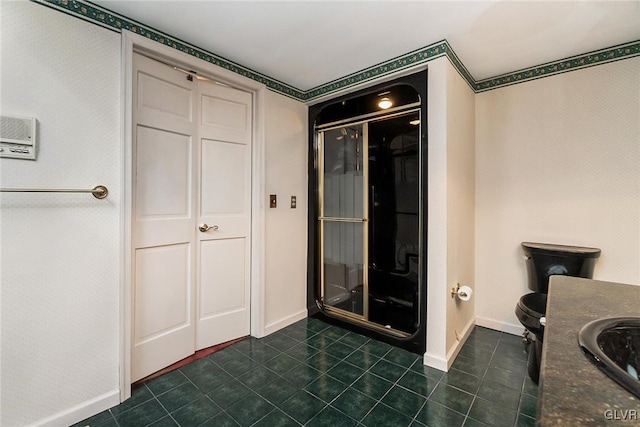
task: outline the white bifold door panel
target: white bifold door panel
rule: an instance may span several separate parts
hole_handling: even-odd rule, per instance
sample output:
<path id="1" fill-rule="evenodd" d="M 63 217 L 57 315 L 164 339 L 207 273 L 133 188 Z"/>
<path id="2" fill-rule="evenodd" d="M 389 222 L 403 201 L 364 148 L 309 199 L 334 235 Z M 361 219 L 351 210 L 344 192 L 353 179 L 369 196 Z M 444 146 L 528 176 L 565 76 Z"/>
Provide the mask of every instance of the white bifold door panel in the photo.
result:
<path id="1" fill-rule="evenodd" d="M 138 380 L 192 354 L 197 350 L 250 334 L 250 199 L 252 96 L 248 93 L 209 81 L 189 80 L 185 74 L 157 61 L 134 53 L 133 88 L 133 183 L 132 236 L 133 250 L 132 381 Z"/>
<path id="2" fill-rule="evenodd" d="M 201 82 L 199 86 L 200 111 L 199 133 L 200 183 L 198 224 L 211 227 L 207 232 L 197 232 L 199 249 L 198 310 L 198 321 L 196 329 L 196 348 L 201 349 L 242 336 L 248 335 L 250 331 L 250 261 L 251 201 L 251 151 L 252 129 L 251 125 L 252 109 L 252 94 L 209 82 Z"/>

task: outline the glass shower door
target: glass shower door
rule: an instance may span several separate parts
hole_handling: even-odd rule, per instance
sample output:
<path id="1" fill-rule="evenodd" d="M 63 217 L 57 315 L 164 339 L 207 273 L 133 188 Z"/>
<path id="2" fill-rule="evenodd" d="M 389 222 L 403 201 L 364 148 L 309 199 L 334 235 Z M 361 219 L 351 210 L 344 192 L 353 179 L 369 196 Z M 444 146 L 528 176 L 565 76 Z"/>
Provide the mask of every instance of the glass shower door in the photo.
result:
<path id="1" fill-rule="evenodd" d="M 406 336 L 416 333 L 420 324 L 420 303 L 422 296 L 420 290 L 420 193 L 420 110 L 410 111 L 372 118 L 366 121 L 318 131 L 318 151 L 321 260 L 321 300 L 323 308 L 338 315 L 348 317 L 399 336 Z"/>
<path id="2" fill-rule="evenodd" d="M 415 333 L 420 323 L 419 313 L 421 296 L 420 291 L 420 164 L 419 160 L 420 122 L 419 110 L 405 114 L 383 118 L 368 123 L 368 151 L 369 215 L 368 230 L 369 237 L 368 258 L 369 262 L 368 279 L 369 301 L 368 320 L 384 327 L 409 334 Z"/>
<path id="3" fill-rule="evenodd" d="M 367 175 L 365 171 L 367 154 L 366 137 L 366 123 L 335 128 L 323 131 L 318 134 L 319 151 L 320 189 L 320 223 L 322 263 L 321 268 L 321 298 L 325 307 L 337 310 L 343 314 L 366 319 L 368 302 L 367 275 L 367 235 L 366 230 L 367 182 Z"/>

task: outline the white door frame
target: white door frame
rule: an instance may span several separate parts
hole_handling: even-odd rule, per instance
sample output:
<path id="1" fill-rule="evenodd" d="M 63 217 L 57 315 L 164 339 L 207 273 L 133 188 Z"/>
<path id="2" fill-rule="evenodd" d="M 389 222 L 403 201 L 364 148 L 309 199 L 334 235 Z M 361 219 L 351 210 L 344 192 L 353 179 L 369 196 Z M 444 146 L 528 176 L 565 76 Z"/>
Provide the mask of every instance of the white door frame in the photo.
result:
<path id="1" fill-rule="evenodd" d="M 120 326 L 119 384 L 121 401 L 131 397 L 132 276 L 132 191 L 133 181 L 132 170 L 132 86 L 133 54 L 134 50 L 145 55 L 186 69 L 253 94 L 253 128 L 251 198 L 252 202 L 251 221 L 251 335 L 257 337 L 265 336 L 264 315 L 264 273 L 265 175 L 265 136 L 264 107 L 267 87 L 260 83 L 134 33 L 122 30 L 121 83 L 121 101 L 122 123 L 121 153 L 122 171 L 121 229 Z"/>

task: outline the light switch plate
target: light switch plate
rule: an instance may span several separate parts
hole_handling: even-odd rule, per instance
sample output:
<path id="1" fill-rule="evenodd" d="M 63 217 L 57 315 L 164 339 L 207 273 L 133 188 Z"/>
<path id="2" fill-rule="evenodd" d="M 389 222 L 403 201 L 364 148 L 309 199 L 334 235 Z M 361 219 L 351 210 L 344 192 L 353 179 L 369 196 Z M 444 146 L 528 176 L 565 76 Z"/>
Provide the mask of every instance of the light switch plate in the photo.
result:
<path id="1" fill-rule="evenodd" d="M 291 203 L 290 207 L 293 209 L 295 209 L 296 208 L 297 200 L 296 196 L 291 196 Z"/>

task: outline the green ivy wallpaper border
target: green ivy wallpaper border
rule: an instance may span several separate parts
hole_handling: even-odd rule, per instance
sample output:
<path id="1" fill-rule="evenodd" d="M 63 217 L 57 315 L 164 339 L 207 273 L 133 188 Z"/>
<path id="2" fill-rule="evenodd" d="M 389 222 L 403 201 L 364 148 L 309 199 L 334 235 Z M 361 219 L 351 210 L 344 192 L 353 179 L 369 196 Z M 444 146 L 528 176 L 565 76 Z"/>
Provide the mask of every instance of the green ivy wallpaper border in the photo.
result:
<path id="1" fill-rule="evenodd" d="M 640 55 L 640 41 L 636 41 L 582 54 L 551 62 L 490 78 L 476 82 L 474 90 L 477 93 L 493 89 L 562 73 L 576 70 L 607 63 Z"/>
<path id="2" fill-rule="evenodd" d="M 386 75 L 418 66 L 445 55 L 454 67 L 476 94 L 477 93 L 593 66 L 633 57 L 640 55 L 640 40 L 594 51 L 477 81 L 472 76 L 457 56 L 446 40 L 440 41 L 305 91 L 299 89 L 255 71 L 229 60 L 108 10 L 85 0 L 30 0 L 36 3 L 49 7 L 117 32 L 124 30 L 130 31 L 185 53 L 263 84 L 273 91 L 303 102 L 308 102 L 335 92 L 349 88 Z"/>
<path id="3" fill-rule="evenodd" d="M 104 8 L 88 2 L 75 0 L 30 0 L 36 3 L 51 7 L 74 16 L 118 32 L 125 30 L 135 33 L 157 42 L 188 54 L 220 67 L 264 84 L 271 90 L 299 100 L 304 100 L 305 92 L 255 71 L 173 37 L 130 19 L 116 14 Z"/>
<path id="4" fill-rule="evenodd" d="M 306 101 L 308 101 L 375 79 L 405 69 L 414 67 L 445 55 L 451 50 L 446 40 L 438 42 L 420 49 L 398 57 L 367 68 L 311 89 L 306 92 Z"/>

